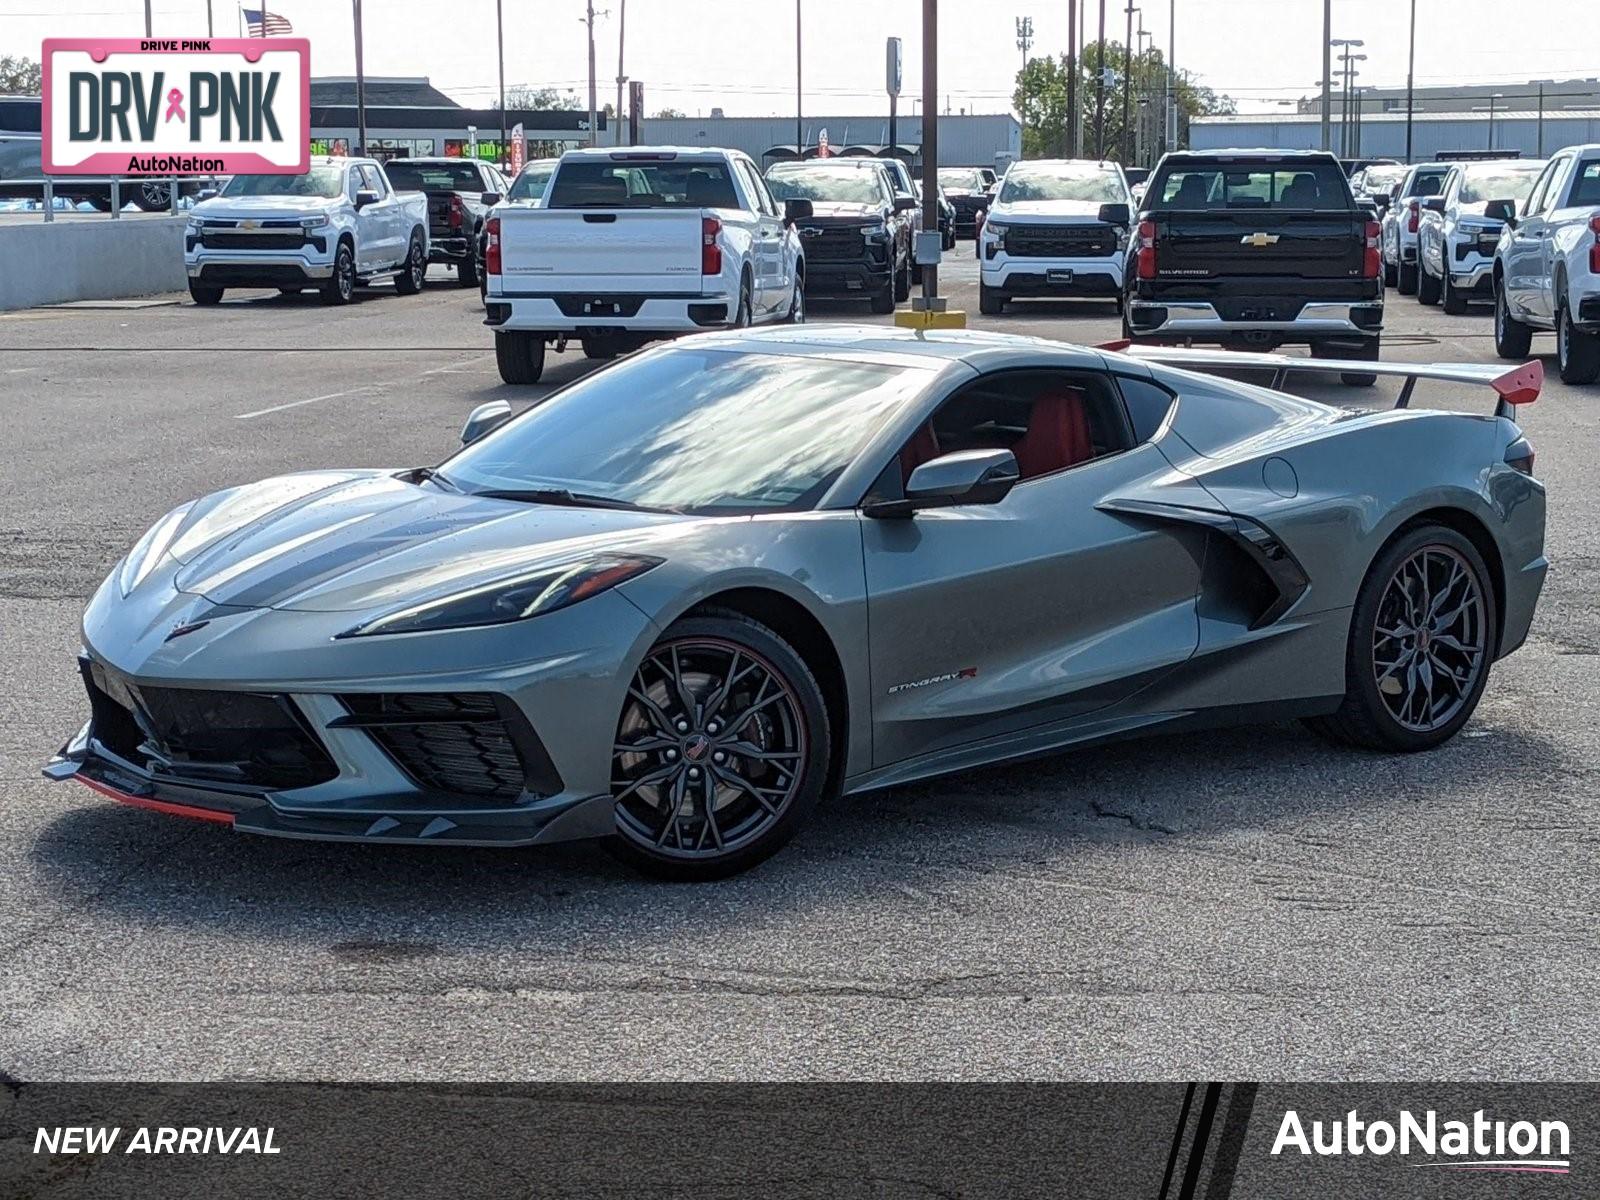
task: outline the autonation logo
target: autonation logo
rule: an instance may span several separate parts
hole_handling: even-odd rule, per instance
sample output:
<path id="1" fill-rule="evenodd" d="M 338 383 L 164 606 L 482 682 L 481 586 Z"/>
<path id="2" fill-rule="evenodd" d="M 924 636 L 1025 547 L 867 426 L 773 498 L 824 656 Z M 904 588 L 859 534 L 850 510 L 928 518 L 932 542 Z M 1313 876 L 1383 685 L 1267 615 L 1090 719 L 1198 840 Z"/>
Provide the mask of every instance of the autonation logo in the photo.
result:
<path id="1" fill-rule="evenodd" d="M 1483 1110 L 1474 1112 L 1470 1121 L 1442 1120 L 1432 1109 L 1419 1116 L 1402 1108 L 1393 1120 L 1363 1120 L 1355 1109 L 1348 1112 L 1342 1120 L 1303 1122 L 1298 1111 L 1286 1110 L 1271 1152 L 1275 1157 L 1294 1150 L 1305 1156 L 1415 1155 L 1448 1160 L 1406 1164 L 1412 1166 L 1472 1171 L 1569 1174 L 1569 1127 L 1562 1121 L 1504 1121 L 1487 1118 Z"/>

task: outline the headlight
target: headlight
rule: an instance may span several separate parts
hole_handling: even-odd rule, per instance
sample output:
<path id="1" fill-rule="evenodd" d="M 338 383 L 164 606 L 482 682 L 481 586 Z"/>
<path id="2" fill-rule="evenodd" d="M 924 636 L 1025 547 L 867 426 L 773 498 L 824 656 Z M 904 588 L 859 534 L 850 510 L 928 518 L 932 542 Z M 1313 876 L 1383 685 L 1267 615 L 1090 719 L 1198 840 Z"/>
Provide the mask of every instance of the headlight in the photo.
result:
<path id="1" fill-rule="evenodd" d="M 889 233 L 888 228 L 881 226 L 870 226 L 862 228 L 862 233 L 865 238 L 870 241 L 878 241 L 887 240 Z"/>
<path id="2" fill-rule="evenodd" d="M 665 560 L 643 555 L 606 555 L 544 567 L 381 616 L 345 632 L 340 637 L 423 632 L 496 625 L 522 620 L 570 606 L 648 571 Z"/>
<path id="3" fill-rule="evenodd" d="M 329 218 L 325 215 L 302 218 L 300 222 L 301 228 L 310 229 L 325 227 L 329 224 Z"/>
<path id="4" fill-rule="evenodd" d="M 190 217 L 186 226 L 187 233 L 191 235 L 199 235 L 203 229 L 203 221 L 198 218 Z"/>
<path id="5" fill-rule="evenodd" d="M 1003 223 L 992 221 L 986 221 L 983 226 L 983 230 L 986 235 L 992 234 L 997 239 L 1003 239 L 1008 230 L 1008 226 Z"/>
<path id="6" fill-rule="evenodd" d="M 174 510 L 155 523 L 138 541 L 124 559 L 118 571 L 118 584 L 122 595 L 126 597 L 149 575 L 164 556 L 184 519 L 194 505 L 192 501 Z"/>

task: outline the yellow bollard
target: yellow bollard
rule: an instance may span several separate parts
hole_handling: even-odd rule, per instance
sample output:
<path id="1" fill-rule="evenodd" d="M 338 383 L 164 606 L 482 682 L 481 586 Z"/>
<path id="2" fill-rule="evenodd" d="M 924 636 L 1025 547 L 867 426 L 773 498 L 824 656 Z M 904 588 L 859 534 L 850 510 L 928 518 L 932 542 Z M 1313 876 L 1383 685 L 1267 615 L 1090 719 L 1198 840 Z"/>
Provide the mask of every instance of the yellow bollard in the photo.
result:
<path id="1" fill-rule="evenodd" d="M 895 310 L 894 323 L 901 327 L 924 330 L 935 329 L 962 329 L 967 327 L 966 313 L 962 310 L 927 311 L 903 308 Z"/>

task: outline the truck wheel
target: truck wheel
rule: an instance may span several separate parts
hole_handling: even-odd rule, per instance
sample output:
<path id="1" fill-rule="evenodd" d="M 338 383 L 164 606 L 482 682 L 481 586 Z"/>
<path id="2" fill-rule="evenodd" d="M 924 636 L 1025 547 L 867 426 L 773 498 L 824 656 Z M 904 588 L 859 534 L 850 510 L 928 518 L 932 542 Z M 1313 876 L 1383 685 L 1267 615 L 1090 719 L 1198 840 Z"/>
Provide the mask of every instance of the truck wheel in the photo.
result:
<path id="1" fill-rule="evenodd" d="M 1398 282 L 1398 267 L 1394 264 L 1385 262 L 1383 269 L 1384 282 L 1386 287 L 1392 288 L 1397 286 Z"/>
<path id="2" fill-rule="evenodd" d="M 797 324 L 804 323 L 806 319 L 804 291 L 804 276 L 797 273 L 794 283 L 790 307 L 784 323 L 789 324 Z"/>
<path id="3" fill-rule="evenodd" d="M 546 349 L 544 335 L 538 332 L 507 331 L 495 334 L 495 343 L 497 367 L 504 382 L 515 385 L 531 385 L 539 382 L 544 366 Z"/>
<path id="4" fill-rule="evenodd" d="M 581 346 L 584 356 L 588 359 L 600 361 L 608 361 L 617 357 L 620 351 L 618 346 L 617 339 L 607 337 L 585 336 L 580 339 Z"/>
<path id="5" fill-rule="evenodd" d="M 980 281 L 979 308 L 982 315 L 994 316 L 1003 314 L 1006 301 L 1004 293 L 990 288 Z"/>
<path id="6" fill-rule="evenodd" d="M 1441 292 L 1443 309 L 1448 315 L 1464 315 L 1468 310 L 1467 301 L 1453 284 L 1447 272 L 1441 281 Z"/>
<path id="7" fill-rule="evenodd" d="M 479 271 L 475 253 L 469 253 L 468 257 L 462 260 L 458 265 L 458 285 L 462 287 L 470 287 L 479 285 Z"/>
<path id="8" fill-rule="evenodd" d="M 421 232 L 413 232 L 409 245 L 407 256 L 399 273 L 395 278 L 395 287 L 398 294 L 405 295 L 415 295 L 423 289 L 427 267 L 427 263 Z"/>
<path id="9" fill-rule="evenodd" d="M 353 297 L 356 281 L 355 263 L 352 245 L 347 241 L 341 241 L 338 245 L 332 274 L 319 290 L 321 302 L 328 305 L 341 305 L 349 303 Z"/>
<path id="10" fill-rule="evenodd" d="M 1418 288 L 1418 268 L 1416 263 L 1400 263 L 1396 269 L 1396 283 L 1398 294 L 1406 296 L 1415 295 Z"/>
<path id="11" fill-rule="evenodd" d="M 191 280 L 188 285 L 189 291 L 195 303 L 202 306 L 212 306 L 221 302 L 225 288 L 205 285 Z"/>
<path id="12" fill-rule="evenodd" d="M 1429 274 L 1425 264 L 1419 260 L 1418 271 L 1417 297 L 1420 303 L 1426 306 L 1435 306 L 1439 304 L 1441 293 L 1441 286 L 1438 280 Z"/>
<path id="13" fill-rule="evenodd" d="M 132 190 L 131 199 L 137 208 L 145 212 L 155 212 L 169 209 L 171 202 L 171 185 L 160 182 L 146 180 Z"/>
<path id="14" fill-rule="evenodd" d="M 887 314 L 894 311 L 896 302 L 895 295 L 895 285 L 892 278 L 885 282 L 881 289 L 872 296 L 870 302 L 872 312 L 876 314 Z"/>
<path id="15" fill-rule="evenodd" d="M 1571 384 L 1590 384 L 1600 377 L 1600 335 L 1581 331 L 1574 327 L 1569 304 L 1563 303 L 1557 315 L 1557 355 L 1559 374 L 1563 382 Z"/>
<path id="16" fill-rule="evenodd" d="M 748 328 L 752 323 L 752 311 L 751 288 L 748 275 L 741 282 L 738 304 L 731 327 L 736 328 Z"/>
<path id="17" fill-rule="evenodd" d="M 911 267 L 908 259 L 896 272 L 894 278 L 894 299 L 898 302 L 906 301 L 910 296 L 911 276 Z"/>
<path id="18" fill-rule="evenodd" d="M 1351 359 L 1373 361 L 1379 359 L 1381 354 L 1381 338 L 1373 338 L 1356 347 L 1335 346 L 1324 343 L 1313 343 L 1312 350 L 1314 357 L 1328 359 Z M 1340 372 L 1342 384 L 1355 387 L 1367 387 L 1376 384 L 1376 374 L 1358 372 Z"/>
<path id="19" fill-rule="evenodd" d="M 1528 355 L 1531 347 L 1532 328 L 1510 316 L 1503 278 L 1496 281 L 1494 320 L 1495 349 L 1498 356 L 1505 359 L 1523 359 Z"/>

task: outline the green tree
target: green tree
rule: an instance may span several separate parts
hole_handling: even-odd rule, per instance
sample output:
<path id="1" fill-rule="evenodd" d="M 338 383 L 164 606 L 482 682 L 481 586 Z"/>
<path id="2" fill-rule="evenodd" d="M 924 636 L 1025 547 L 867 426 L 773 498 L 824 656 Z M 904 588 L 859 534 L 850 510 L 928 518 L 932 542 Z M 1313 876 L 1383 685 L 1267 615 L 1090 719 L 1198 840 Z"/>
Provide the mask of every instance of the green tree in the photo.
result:
<path id="1" fill-rule="evenodd" d="M 1164 55 L 1154 47 L 1133 58 L 1126 73 L 1122 43 L 1106 42 L 1103 61 L 1115 75 L 1104 89 L 1103 148 L 1106 158 L 1122 158 L 1124 144 L 1123 101 L 1129 98 L 1128 165 L 1152 162 L 1163 141 L 1163 110 L 1166 81 Z M 1068 68 L 1066 56 L 1031 60 L 1018 74 L 1012 102 L 1023 119 L 1023 157 L 1071 157 L 1074 148 L 1068 145 Z M 1189 121 L 1195 116 L 1235 112 L 1234 100 L 1198 83 L 1180 69 L 1174 82 L 1178 111 L 1178 144 L 1187 145 Z M 1077 101 L 1084 156 L 1094 156 L 1096 146 L 1096 82 L 1102 62 L 1099 43 L 1088 44 L 1078 65 Z"/>
<path id="2" fill-rule="evenodd" d="M 506 90 L 506 105 L 508 109 L 551 111 L 578 110 L 581 106 L 575 93 L 569 90 L 561 91 L 553 87 L 535 87 L 525 84 L 516 84 Z"/>
<path id="3" fill-rule="evenodd" d="M 24 57 L 0 56 L 0 94 L 11 94 L 38 95 L 42 87 L 40 63 Z"/>
<path id="4" fill-rule="evenodd" d="M 687 114 L 683 111 L 674 107 L 664 107 L 654 113 L 653 117 L 658 119 L 685 118 Z"/>

